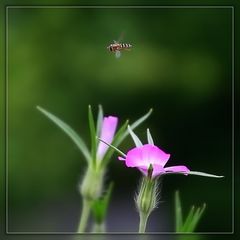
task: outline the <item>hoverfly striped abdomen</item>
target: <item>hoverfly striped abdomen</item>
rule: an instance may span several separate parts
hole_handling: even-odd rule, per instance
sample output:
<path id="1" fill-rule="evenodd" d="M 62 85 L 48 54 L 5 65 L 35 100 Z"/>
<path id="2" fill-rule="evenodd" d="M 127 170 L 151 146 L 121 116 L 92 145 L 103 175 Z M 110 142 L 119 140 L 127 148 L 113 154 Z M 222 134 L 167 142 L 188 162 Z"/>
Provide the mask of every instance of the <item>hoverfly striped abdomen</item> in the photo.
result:
<path id="1" fill-rule="evenodd" d="M 108 50 L 112 52 L 124 50 L 132 48 L 132 45 L 131 44 L 121 43 L 112 43 L 114 44 L 111 44 L 106 48 L 110 49 Z"/>
<path id="2" fill-rule="evenodd" d="M 119 44 L 121 45 L 121 49 L 129 49 L 133 46 L 131 44 L 121 43 L 123 44 Z"/>
<path id="3" fill-rule="evenodd" d="M 114 52 L 117 59 L 118 58 L 119 58 L 121 54 L 121 51 L 124 50 L 129 50 L 133 47 L 132 46 L 131 44 L 123 43 L 119 43 L 115 41 L 114 42 L 114 43 L 109 45 L 107 48 L 110 52 Z"/>

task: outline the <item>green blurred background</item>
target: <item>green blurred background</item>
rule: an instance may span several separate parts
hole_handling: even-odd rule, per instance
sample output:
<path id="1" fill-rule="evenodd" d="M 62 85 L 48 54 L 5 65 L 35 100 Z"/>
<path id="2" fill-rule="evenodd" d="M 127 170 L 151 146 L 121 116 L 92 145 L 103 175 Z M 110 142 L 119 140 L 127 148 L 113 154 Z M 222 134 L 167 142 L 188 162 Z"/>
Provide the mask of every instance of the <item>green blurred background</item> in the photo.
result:
<path id="1" fill-rule="evenodd" d="M 191 176 L 165 176 L 162 183 L 162 201 L 159 207 L 150 218 L 148 231 L 161 232 L 174 232 L 174 190 L 180 190 L 184 209 L 187 211 L 191 204 L 200 205 L 206 201 L 207 208 L 201 223 L 197 230 L 201 232 L 232 232 L 232 187 L 231 120 L 232 76 L 231 49 L 232 13 L 230 8 L 217 9 L 213 8 L 193 9 L 182 8 L 124 9 L 41 8 L 9 8 L 8 13 L 8 68 L 9 72 L 8 83 L 9 146 L 8 169 L 9 231 L 26 232 L 76 232 L 80 210 L 81 202 L 77 187 L 86 166 L 82 155 L 67 136 L 36 110 L 36 106 L 40 105 L 58 116 L 73 127 L 88 143 L 90 139 L 87 122 L 87 107 L 90 103 L 97 114 L 97 104 L 102 103 L 106 114 L 119 116 L 121 122 L 128 118 L 133 121 L 143 115 L 152 107 L 154 112 L 148 121 L 135 132 L 146 141 L 146 128 L 149 127 L 157 144 L 172 155 L 168 165 L 185 164 L 191 169 L 225 176 L 224 180 Z M 133 199 L 141 173 L 134 169 L 127 169 L 122 162 L 118 161 L 115 154 L 109 167 L 106 181 L 115 180 L 115 187 L 107 221 L 110 232 L 137 232 L 138 218 Z M 132 51 L 123 53 L 119 60 L 105 48 L 124 32 L 123 42 L 133 44 Z M 129 137 L 120 148 L 125 151 L 134 145 Z"/>

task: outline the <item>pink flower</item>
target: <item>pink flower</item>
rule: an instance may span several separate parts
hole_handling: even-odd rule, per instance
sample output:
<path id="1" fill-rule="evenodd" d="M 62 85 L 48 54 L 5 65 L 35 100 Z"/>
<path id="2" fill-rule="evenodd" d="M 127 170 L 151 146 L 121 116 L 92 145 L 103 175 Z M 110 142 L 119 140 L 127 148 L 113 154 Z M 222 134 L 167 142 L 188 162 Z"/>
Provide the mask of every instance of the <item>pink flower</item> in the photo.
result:
<path id="1" fill-rule="evenodd" d="M 146 144 L 139 147 L 134 148 L 127 152 L 126 156 L 125 158 L 119 157 L 119 160 L 121 160 L 125 161 L 126 166 L 129 167 L 135 167 L 139 169 L 143 174 L 147 176 L 150 164 L 152 164 L 153 169 L 152 176 L 153 177 L 168 173 L 180 173 L 188 175 L 187 174 L 191 171 L 185 166 L 180 166 L 164 167 L 165 165 L 168 161 L 171 155 L 166 153 L 156 146 L 151 144 Z"/>
<path id="2" fill-rule="evenodd" d="M 104 117 L 101 128 L 100 138 L 106 142 L 106 143 L 111 144 L 113 140 L 117 126 L 118 120 L 118 118 L 113 116 L 107 116 L 109 117 Z M 103 158 L 109 146 L 105 144 L 102 142 L 100 142 L 98 146 L 97 153 L 97 159 L 100 160 Z"/>
<path id="3" fill-rule="evenodd" d="M 121 151 L 115 148 L 123 157 L 118 157 L 119 160 L 125 161 L 126 167 L 135 167 L 139 169 L 146 177 L 149 173 L 149 169 L 151 169 L 151 177 L 156 177 L 161 175 L 170 174 L 199 175 L 197 176 L 211 177 L 220 178 L 224 176 L 215 175 L 197 171 L 190 171 L 186 166 L 182 165 L 166 167 L 165 166 L 168 161 L 171 155 L 166 153 L 165 152 L 156 146 L 155 146 L 151 135 L 149 129 L 147 129 L 148 144 L 143 145 L 141 141 L 131 129 L 128 125 L 129 132 L 135 143 L 136 147 L 128 151 L 127 154 L 122 153 Z"/>

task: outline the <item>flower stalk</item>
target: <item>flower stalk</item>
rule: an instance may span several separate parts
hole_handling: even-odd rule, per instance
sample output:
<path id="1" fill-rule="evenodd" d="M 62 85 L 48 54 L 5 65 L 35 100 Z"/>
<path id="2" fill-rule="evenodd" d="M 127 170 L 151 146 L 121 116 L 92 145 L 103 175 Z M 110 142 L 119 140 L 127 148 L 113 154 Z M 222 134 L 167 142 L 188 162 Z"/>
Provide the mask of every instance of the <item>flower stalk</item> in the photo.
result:
<path id="1" fill-rule="evenodd" d="M 113 189 L 114 184 L 111 182 L 107 190 L 104 195 L 92 202 L 92 207 L 91 207 L 93 219 L 94 219 L 94 223 L 93 225 L 92 232 L 96 232 L 94 233 L 101 232 L 105 232 L 106 230 L 105 220 L 109 204 Z"/>
<path id="2" fill-rule="evenodd" d="M 150 164 L 148 171 L 148 175 L 147 176 L 143 176 L 141 183 L 140 189 L 135 200 L 136 201 L 136 205 L 138 210 L 140 219 L 139 228 L 139 233 L 144 233 L 146 229 L 146 225 L 149 217 L 152 211 L 156 208 L 157 204 L 157 195 L 158 197 L 157 188 L 157 179 L 152 179 L 152 175 L 153 169 L 152 165 Z"/>
<path id="3" fill-rule="evenodd" d="M 92 166 L 94 165 L 89 165 L 86 172 L 82 182 L 80 185 L 80 191 L 82 198 L 83 202 L 82 207 L 82 211 L 79 223 L 78 232 L 85 232 L 88 220 L 90 213 L 92 202 L 100 197 L 102 193 L 104 177 L 104 170 L 102 169 L 97 169 Z"/>
<path id="4" fill-rule="evenodd" d="M 78 228 L 78 232 L 83 232 L 85 231 L 89 216 L 91 207 L 91 201 L 84 198 L 83 197 L 82 210 L 80 220 Z"/>
<path id="5" fill-rule="evenodd" d="M 140 213 L 140 219 L 139 228 L 138 232 L 141 233 L 145 233 L 146 229 L 147 219 L 148 221 L 148 216 L 145 214 L 141 212 Z"/>
<path id="6" fill-rule="evenodd" d="M 105 222 L 100 223 L 96 222 L 94 222 L 93 225 L 92 229 L 92 233 L 102 233 L 106 232 L 106 226 Z"/>

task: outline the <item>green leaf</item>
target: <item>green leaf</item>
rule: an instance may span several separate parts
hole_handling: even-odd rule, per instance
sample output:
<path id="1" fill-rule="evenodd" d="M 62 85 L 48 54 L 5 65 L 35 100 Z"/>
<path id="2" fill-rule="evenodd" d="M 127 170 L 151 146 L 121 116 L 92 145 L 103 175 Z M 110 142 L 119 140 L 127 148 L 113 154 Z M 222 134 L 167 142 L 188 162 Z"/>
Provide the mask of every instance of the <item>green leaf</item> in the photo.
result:
<path id="1" fill-rule="evenodd" d="M 184 232 L 189 232 L 187 231 L 189 226 L 190 225 L 194 215 L 195 207 L 196 206 L 192 206 L 188 215 L 183 225 L 181 230 L 179 231 Z"/>
<path id="2" fill-rule="evenodd" d="M 122 137 L 125 132 L 129 122 L 129 120 L 126 120 L 125 122 L 119 129 L 115 135 L 114 139 L 113 140 L 112 145 L 116 146 L 117 147 L 123 140 L 123 138 Z"/>
<path id="3" fill-rule="evenodd" d="M 185 174 L 190 175 L 194 175 L 206 177 L 218 178 L 222 178 L 225 176 L 220 176 L 206 173 L 202 172 L 192 171 L 190 171 L 186 173 L 184 172 L 166 172 L 161 175 L 161 176 L 166 175 L 187 175 Z"/>
<path id="4" fill-rule="evenodd" d="M 188 224 L 190 225 L 186 226 L 186 231 L 189 232 L 194 232 L 196 228 L 196 227 L 200 220 L 206 208 L 206 205 L 205 202 L 201 208 L 199 207 L 194 214 L 192 218 L 192 221 Z"/>
<path id="5" fill-rule="evenodd" d="M 179 193 L 179 191 L 176 191 L 175 194 L 175 214 L 176 228 L 176 232 L 180 232 L 182 227 L 182 210 L 180 198 Z"/>
<path id="6" fill-rule="evenodd" d="M 207 177 L 219 178 L 223 178 L 225 176 L 220 176 L 206 173 L 202 172 L 195 171 L 191 171 L 187 173 L 190 175 L 195 175 Z"/>
<path id="7" fill-rule="evenodd" d="M 128 126 L 128 130 L 136 146 L 137 147 L 141 147 L 143 145 L 139 138 L 137 136 L 132 130 L 130 126 Z"/>
<path id="8" fill-rule="evenodd" d="M 98 137 L 99 140 L 111 148 L 112 148 L 116 151 L 121 155 L 124 157 L 126 157 L 126 154 L 125 154 L 117 148 L 114 146 L 110 144 L 99 138 Z"/>
<path id="9" fill-rule="evenodd" d="M 184 222 L 183 223 L 182 210 L 180 196 L 179 191 L 176 191 L 175 194 L 175 208 L 176 226 L 176 232 L 185 232 L 190 233 L 195 231 L 196 227 L 200 221 L 203 214 L 206 208 L 206 204 L 204 203 L 202 207 L 198 207 L 196 210 L 195 206 L 192 206 Z"/>
<path id="10" fill-rule="evenodd" d="M 97 119 L 96 134 L 98 136 L 100 136 L 101 132 L 101 128 L 103 120 L 103 114 L 104 116 L 103 111 L 103 109 L 101 105 L 99 105 L 98 117 Z"/>
<path id="11" fill-rule="evenodd" d="M 96 163 L 96 147 L 97 143 L 96 132 L 95 125 L 92 112 L 91 107 L 89 104 L 88 111 L 88 116 L 90 132 L 91 140 L 91 154 L 94 167 Z"/>
<path id="12" fill-rule="evenodd" d="M 101 198 L 94 201 L 93 200 L 92 207 L 91 205 L 93 215 L 95 222 L 97 222 L 99 224 L 103 223 L 103 222 L 105 219 L 107 213 L 108 205 L 109 207 L 110 198 L 112 193 L 113 187 L 114 185 L 112 181 L 109 185 L 108 189 L 104 196 Z"/>
<path id="13" fill-rule="evenodd" d="M 90 161 L 90 155 L 89 151 L 81 137 L 68 125 L 57 117 L 52 114 L 41 107 L 37 105 L 37 109 L 53 122 L 67 134 L 77 146 L 82 153 L 85 157 L 87 161 Z"/>
<path id="14" fill-rule="evenodd" d="M 153 111 L 152 107 L 146 114 L 137 120 L 132 124 L 130 126 L 131 129 L 133 130 L 141 124 L 150 116 Z M 128 130 L 126 130 L 119 140 L 119 143 L 116 144 L 120 144 L 125 138 L 126 137 L 127 137 L 129 133 Z"/>
<path id="15" fill-rule="evenodd" d="M 149 129 L 147 129 L 147 133 L 148 143 L 152 145 L 154 145 L 154 142 Z"/>

